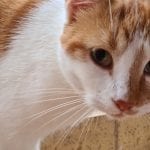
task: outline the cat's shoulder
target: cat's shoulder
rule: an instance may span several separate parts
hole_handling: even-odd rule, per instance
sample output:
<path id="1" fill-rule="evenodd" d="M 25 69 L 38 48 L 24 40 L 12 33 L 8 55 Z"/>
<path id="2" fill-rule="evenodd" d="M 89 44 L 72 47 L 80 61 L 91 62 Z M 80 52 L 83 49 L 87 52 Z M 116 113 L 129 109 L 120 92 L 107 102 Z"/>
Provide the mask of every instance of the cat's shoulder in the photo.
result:
<path id="1" fill-rule="evenodd" d="M 37 6 L 38 3 L 42 1 L 43 0 L 0 0 L 0 52 L 2 52 L 5 48 L 5 43 L 7 43 L 8 39 L 11 35 L 11 31 L 15 28 L 19 26 L 19 22 L 20 23 L 22 18 L 24 18 L 31 9 Z"/>
<path id="2" fill-rule="evenodd" d="M 33 7 L 35 6 L 33 5 L 39 1 L 37 0 L 0 0 L 0 18 L 1 26 L 5 26 L 9 24 L 12 19 L 18 18 L 24 14 L 22 13 L 24 13 Z"/>

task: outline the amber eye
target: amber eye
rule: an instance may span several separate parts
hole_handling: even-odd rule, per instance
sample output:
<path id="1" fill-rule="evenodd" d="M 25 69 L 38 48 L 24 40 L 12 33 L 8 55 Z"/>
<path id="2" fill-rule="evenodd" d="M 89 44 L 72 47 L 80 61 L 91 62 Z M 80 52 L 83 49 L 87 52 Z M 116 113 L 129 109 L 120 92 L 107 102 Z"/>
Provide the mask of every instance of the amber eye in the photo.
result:
<path id="1" fill-rule="evenodd" d="M 144 71 L 146 75 L 149 75 L 150 77 L 150 60 L 145 67 Z"/>
<path id="2" fill-rule="evenodd" d="M 111 68 L 113 64 L 113 60 L 111 55 L 110 54 L 110 53 L 103 49 L 93 49 L 91 52 L 91 57 L 94 62 L 95 63 L 105 69 L 110 69 Z"/>

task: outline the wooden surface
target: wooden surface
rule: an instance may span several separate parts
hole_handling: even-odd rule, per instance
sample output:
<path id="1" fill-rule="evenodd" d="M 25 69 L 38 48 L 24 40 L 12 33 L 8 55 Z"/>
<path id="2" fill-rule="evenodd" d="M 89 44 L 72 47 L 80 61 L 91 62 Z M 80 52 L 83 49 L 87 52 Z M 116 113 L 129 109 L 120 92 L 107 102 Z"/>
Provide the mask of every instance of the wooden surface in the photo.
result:
<path id="1" fill-rule="evenodd" d="M 150 150 L 150 115 L 148 115 L 138 118 L 130 118 L 130 119 L 119 122 L 110 120 L 105 117 L 98 117 L 92 118 L 82 123 L 77 127 L 70 131 L 69 129 L 64 131 L 60 131 L 53 135 L 46 138 L 42 145 L 42 150 Z"/>

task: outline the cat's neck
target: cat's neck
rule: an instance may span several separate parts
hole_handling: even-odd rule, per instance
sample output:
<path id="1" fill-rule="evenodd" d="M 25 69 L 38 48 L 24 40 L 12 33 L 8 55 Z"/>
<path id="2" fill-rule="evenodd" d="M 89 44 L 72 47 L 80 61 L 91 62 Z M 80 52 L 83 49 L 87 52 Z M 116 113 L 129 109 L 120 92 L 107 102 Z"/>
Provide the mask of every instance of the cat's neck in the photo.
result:
<path id="1" fill-rule="evenodd" d="M 57 51 L 60 47 L 60 36 L 62 32 L 65 21 L 65 12 L 64 1 L 58 0 L 59 4 L 57 0 L 53 1 L 45 1 L 39 4 L 37 8 L 32 9 L 26 16 L 14 32 L 13 36 L 11 38 L 9 46 L 7 46 L 7 50 L 4 55 L 0 59 L 0 69 L 3 74 L 0 74 L 0 109 L 3 114 L 4 118 L 10 118 L 16 120 L 16 122 L 10 124 L 9 120 L 3 120 L 4 124 L 0 128 L 8 132 L 8 135 L 16 130 L 18 130 L 17 126 L 23 126 L 26 124 L 26 120 L 22 120 L 21 118 L 25 118 L 48 108 L 47 103 L 42 104 L 30 105 L 36 101 L 47 100 L 55 98 L 56 94 L 48 94 L 47 96 L 45 91 L 43 95 L 41 90 L 46 91 L 57 88 L 57 89 L 62 88 L 68 87 L 68 85 L 64 79 L 60 71 L 57 58 Z M 47 134 L 49 129 L 41 131 L 40 135 Z M 37 122 L 33 128 L 36 130 L 39 126 Z M 29 130 L 25 133 L 30 133 L 33 129 L 28 128 Z M 57 106 L 53 102 L 50 107 Z M 3 131 L 0 130 L 0 134 L 3 135 Z M 52 116 L 47 116 L 47 120 Z M 0 141 L 2 140 L 0 136 Z"/>

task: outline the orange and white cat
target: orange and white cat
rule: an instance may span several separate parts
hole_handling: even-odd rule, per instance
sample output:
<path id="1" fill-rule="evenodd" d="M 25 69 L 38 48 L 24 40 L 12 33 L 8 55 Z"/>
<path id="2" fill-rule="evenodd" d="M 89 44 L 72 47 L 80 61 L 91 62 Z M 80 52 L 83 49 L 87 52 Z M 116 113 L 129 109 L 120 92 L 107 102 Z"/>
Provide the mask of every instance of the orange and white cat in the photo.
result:
<path id="1" fill-rule="evenodd" d="M 60 0 L 1 0 L 0 3 L 0 150 L 29 150 L 40 149 L 38 142 L 50 133 L 65 126 L 71 125 L 72 127 L 85 118 L 96 109 L 104 112 L 108 115 L 114 118 L 123 118 L 127 116 L 139 116 L 150 112 L 150 0 Z"/>

